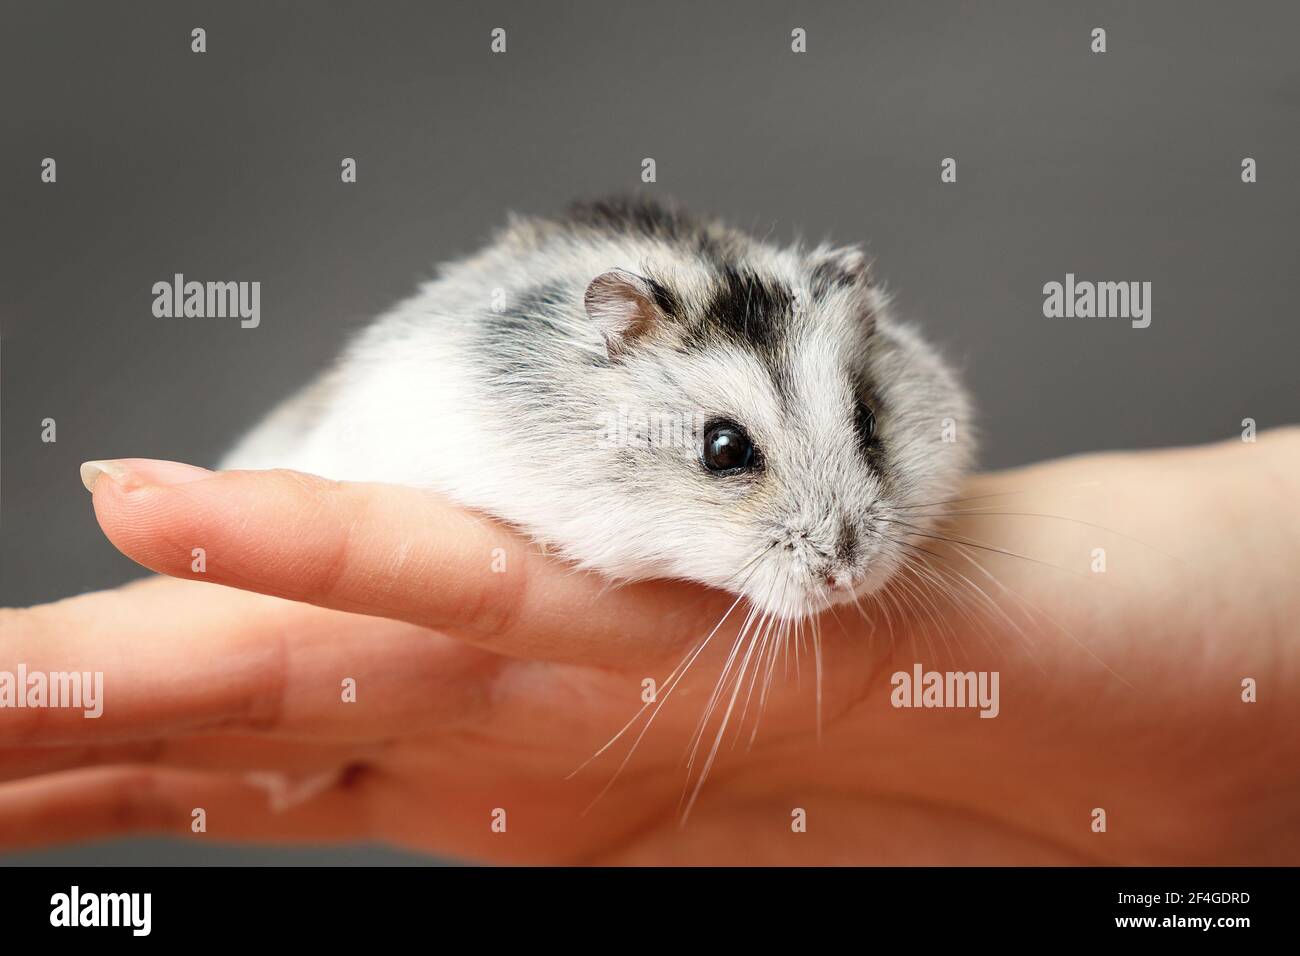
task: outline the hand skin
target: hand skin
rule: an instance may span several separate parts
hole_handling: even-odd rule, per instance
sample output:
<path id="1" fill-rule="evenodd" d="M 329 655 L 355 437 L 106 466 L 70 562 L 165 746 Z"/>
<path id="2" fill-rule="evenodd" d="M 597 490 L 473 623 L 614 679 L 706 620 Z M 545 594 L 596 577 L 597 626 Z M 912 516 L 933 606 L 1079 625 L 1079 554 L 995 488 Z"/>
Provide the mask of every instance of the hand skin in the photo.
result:
<path id="1" fill-rule="evenodd" d="M 681 807 L 693 784 L 682 759 L 739 628 L 735 611 L 668 697 L 665 678 L 733 603 L 731 597 L 686 584 L 657 582 L 617 587 L 561 566 L 512 533 L 411 488 L 335 483 L 291 472 L 212 473 L 178 464 L 131 460 L 93 486 L 97 520 L 117 548 L 165 577 L 0 615 L 0 669 L 104 671 L 105 712 L 97 721 L 60 709 L 0 709 L 0 847 L 10 849 L 150 832 L 218 841 L 315 842 L 373 840 L 462 859 L 513 863 L 682 864 L 1300 864 L 1300 477 L 1300 428 L 1210 447 L 1079 457 L 973 478 L 945 534 L 963 545 L 925 538 L 924 569 L 909 575 L 888 598 L 822 615 L 824 678 L 820 741 L 810 646 L 801 653 L 799 679 L 779 661 L 752 745 L 757 689 L 741 727 L 739 701 L 711 772 L 683 826 Z M 894 709 L 889 675 L 919 662 L 928 670 L 998 670 L 1001 713 L 989 720 L 970 709 Z M 571 779 L 566 779 L 641 709 L 644 677 L 658 681 L 662 708 L 614 785 L 583 815 L 614 774 L 641 724 Z M 272 769 L 304 778 L 336 770 L 330 787 L 288 809 L 277 809 L 248 775 Z M 190 833 L 194 807 L 206 809 L 207 833 Z M 1258 703 L 1242 702 L 1242 680 L 1257 681 Z M 344 679 L 356 679 L 357 702 L 341 701 Z M 1106 810 L 1106 833 L 1092 832 L 1094 807 Z M 206 549 L 206 572 L 190 570 L 196 547 Z M 492 831 L 493 809 L 506 810 L 506 833 Z M 795 808 L 806 811 L 806 832 L 791 831 Z M 1105 573 L 1093 572 L 1094 548 L 1105 548 Z"/>

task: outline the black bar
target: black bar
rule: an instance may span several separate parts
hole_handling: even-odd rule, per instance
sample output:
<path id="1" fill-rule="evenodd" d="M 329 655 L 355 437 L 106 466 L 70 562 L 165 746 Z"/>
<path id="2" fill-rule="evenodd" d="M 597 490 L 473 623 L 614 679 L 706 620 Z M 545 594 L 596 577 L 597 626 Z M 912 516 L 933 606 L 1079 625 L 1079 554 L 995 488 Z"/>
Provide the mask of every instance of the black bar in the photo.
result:
<path id="1" fill-rule="evenodd" d="M 1113 868 L 1075 869 L 984 868 L 760 869 L 307 868 L 37 868 L 0 870 L 0 926 L 7 944 L 26 939 L 86 943 L 143 939 L 211 944 L 282 940 L 299 945 L 412 939 L 437 948 L 467 934 L 485 944 L 516 933 L 542 941 L 643 939 L 650 942 L 759 939 L 774 931 L 806 933 L 810 942 L 838 937 L 870 947 L 899 936 L 927 948 L 936 941 L 1123 939 L 1178 942 L 1202 937 L 1231 945 L 1259 932 L 1272 936 L 1294 925 L 1296 869 Z M 101 894 L 150 894 L 148 935 L 134 935 L 144 925 L 143 910 L 125 909 L 122 896 L 109 903 L 119 911 L 119 926 L 53 926 L 52 917 L 68 922 L 74 885 L 80 902 L 79 920 L 100 909 Z"/>

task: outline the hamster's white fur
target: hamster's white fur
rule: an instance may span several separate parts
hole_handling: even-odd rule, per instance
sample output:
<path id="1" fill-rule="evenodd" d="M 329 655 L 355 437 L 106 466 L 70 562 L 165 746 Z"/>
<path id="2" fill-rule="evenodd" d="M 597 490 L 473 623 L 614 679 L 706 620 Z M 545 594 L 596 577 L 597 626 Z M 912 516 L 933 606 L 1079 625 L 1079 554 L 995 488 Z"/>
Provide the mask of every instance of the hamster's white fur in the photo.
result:
<path id="1" fill-rule="evenodd" d="M 745 594 L 760 609 L 791 619 L 877 589 L 903 565 L 909 528 L 928 528 L 939 503 L 953 495 L 970 460 L 968 399 L 953 373 L 915 331 L 893 320 L 857 249 L 779 248 L 713 222 L 697 222 L 673 210 L 635 200 L 580 205 L 558 220 L 516 219 L 483 251 L 454 264 L 363 332 L 330 370 L 274 412 L 229 454 L 222 468 L 292 468 L 342 480 L 393 482 L 435 489 L 460 504 L 507 521 L 583 567 L 620 579 L 683 578 Z M 702 466 L 699 430 L 612 429 L 617 423 L 703 423 L 738 422 L 753 440 L 762 466 L 737 474 L 716 474 Z M 587 294 L 597 277 L 611 277 L 635 328 Z M 960 429 L 958 442 L 944 440 L 948 419 Z"/>

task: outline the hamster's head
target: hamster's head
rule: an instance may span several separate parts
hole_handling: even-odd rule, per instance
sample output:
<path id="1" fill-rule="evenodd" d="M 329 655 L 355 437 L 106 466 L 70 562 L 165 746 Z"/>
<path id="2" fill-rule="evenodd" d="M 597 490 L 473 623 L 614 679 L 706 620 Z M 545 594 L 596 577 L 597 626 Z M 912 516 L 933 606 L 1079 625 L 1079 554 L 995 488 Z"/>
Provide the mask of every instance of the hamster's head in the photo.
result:
<path id="1" fill-rule="evenodd" d="M 609 528 L 650 574 L 690 579 L 744 595 L 760 610 L 780 618 L 798 618 L 878 590 L 926 545 L 914 536 L 926 533 L 958 488 L 972 452 L 967 398 L 955 375 L 914 331 L 893 321 L 858 249 L 781 250 L 759 245 L 737 259 L 703 256 L 696 260 L 642 261 L 595 276 L 587 288 L 584 306 L 603 338 L 607 354 L 600 401 L 621 423 L 607 449 L 608 472 L 627 492 L 627 513 Z"/>

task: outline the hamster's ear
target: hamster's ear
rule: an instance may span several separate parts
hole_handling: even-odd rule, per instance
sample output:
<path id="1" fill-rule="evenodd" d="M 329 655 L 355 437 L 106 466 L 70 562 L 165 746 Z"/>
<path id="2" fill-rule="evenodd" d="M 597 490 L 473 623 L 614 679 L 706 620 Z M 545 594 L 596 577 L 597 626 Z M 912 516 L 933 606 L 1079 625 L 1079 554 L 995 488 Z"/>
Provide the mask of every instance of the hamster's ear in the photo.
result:
<path id="1" fill-rule="evenodd" d="M 633 273 L 622 270 L 611 270 L 600 275 L 591 281 L 584 296 L 586 312 L 602 334 L 610 358 L 616 362 L 626 353 L 630 345 L 665 318 L 656 301 L 655 289 L 650 281 Z"/>
<path id="2" fill-rule="evenodd" d="M 871 285 L 870 264 L 866 255 L 859 246 L 837 247 L 821 246 L 810 255 L 812 281 L 814 294 L 820 294 L 831 289 L 855 287 L 866 288 Z"/>

